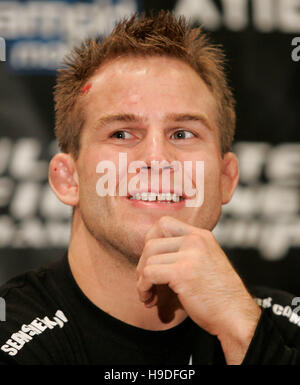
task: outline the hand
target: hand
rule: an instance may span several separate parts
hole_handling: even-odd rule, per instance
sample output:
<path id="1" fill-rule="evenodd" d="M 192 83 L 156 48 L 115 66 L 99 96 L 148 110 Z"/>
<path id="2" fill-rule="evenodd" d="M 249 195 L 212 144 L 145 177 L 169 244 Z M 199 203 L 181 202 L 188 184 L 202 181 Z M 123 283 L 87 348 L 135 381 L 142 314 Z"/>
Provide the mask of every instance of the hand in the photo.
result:
<path id="1" fill-rule="evenodd" d="M 255 330 L 260 314 L 260 309 L 247 290 L 225 254 L 211 232 L 182 222 L 172 217 L 162 217 L 148 232 L 145 238 L 145 246 L 137 268 L 137 275 L 138 281 L 137 288 L 140 299 L 148 308 L 159 304 L 159 295 L 157 288 L 161 285 L 167 285 L 173 297 L 171 303 L 176 307 L 181 306 L 194 322 L 211 334 L 219 338 L 228 363 L 240 363 L 245 354 Z"/>

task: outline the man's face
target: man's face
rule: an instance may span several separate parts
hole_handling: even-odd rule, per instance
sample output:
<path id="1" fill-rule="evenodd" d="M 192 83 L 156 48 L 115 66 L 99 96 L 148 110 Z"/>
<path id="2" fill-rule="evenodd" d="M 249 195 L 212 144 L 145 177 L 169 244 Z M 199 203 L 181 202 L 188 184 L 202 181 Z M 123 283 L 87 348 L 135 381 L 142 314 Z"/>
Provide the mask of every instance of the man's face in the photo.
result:
<path id="1" fill-rule="evenodd" d="M 210 91 L 196 72 L 188 65 L 176 59 L 165 57 L 135 58 L 129 57 L 114 60 L 102 66 L 89 81 L 90 86 L 81 98 L 85 117 L 85 124 L 81 134 L 81 143 L 79 155 L 76 165 L 79 183 L 79 213 L 85 225 L 93 236 L 102 244 L 107 244 L 124 254 L 129 261 L 136 265 L 143 249 L 145 234 L 160 217 L 168 215 L 195 226 L 212 230 L 218 220 L 224 200 L 222 179 L 224 164 L 221 156 L 219 135 L 216 123 L 217 119 L 216 103 Z M 143 202 L 118 195 L 118 183 L 125 174 L 119 175 L 119 153 L 126 153 L 128 166 L 132 161 L 144 161 L 147 166 L 151 166 L 151 161 L 177 161 L 184 165 L 184 161 L 192 161 L 192 184 L 194 188 L 198 185 L 196 179 L 196 161 L 204 161 L 204 203 L 199 207 L 188 207 L 184 204 L 173 203 Z M 98 196 L 96 189 L 97 182 L 103 174 L 96 173 L 96 166 L 103 160 L 113 161 L 116 166 L 116 196 Z M 135 175 L 127 173 L 128 184 Z M 171 191 L 174 185 L 171 176 Z M 160 180 L 160 193 L 163 187 Z"/>

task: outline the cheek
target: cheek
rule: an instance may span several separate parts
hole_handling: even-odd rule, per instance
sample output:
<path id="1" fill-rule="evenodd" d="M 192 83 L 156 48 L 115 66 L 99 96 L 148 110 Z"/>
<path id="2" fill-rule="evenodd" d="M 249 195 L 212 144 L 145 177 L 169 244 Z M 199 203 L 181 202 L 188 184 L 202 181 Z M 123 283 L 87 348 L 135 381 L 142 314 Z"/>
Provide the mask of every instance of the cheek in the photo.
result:
<path id="1" fill-rule="evenodd" d="M 196 180 L 196 173 L 197 169 L 199 170 L 204 169 L 204 173 L 205 183 L 209 184 L 213 182 L 214 184 L 220 179 L 221 175 L 221 163 L 218 158 L 218 157 L 213 154 L 202 153 L 192 159 L 188 159 L 193 161 L 193 179 Z"/>
<path id="2" fill-rule="evenodd" d="M 88 194 L 90 198 L 98 198 L 97 189 L 100 185 L 106 192 L 109 184 L 109 189 L 113 189 L 114 183 L 118 184 L 119 172 L 119 158 L 117 154 L 104 148 L 97 148 L 95 151 L 91 146 L 88 153 L 87 151 L 81 158 L 81 166 L 79 172 L 79 177 L 80 189 L 83 195 Z M 110 180 L 108 185 L 107 177 Z"/>
<path id="3" fill-rule="evenodd" d="M 81 154 L 80 161 L 80 172 L 87 178 L 94 179 L 98 176 L 96 171 L 99 166 L 101 162 L 113 162 L 117 168 L 117 164 L 115 161 L 113 152 L 108 150 L 102 146 L 92 144 L 92 145 L 88 146 L 88 150 L 86 150 L 84 154 Z"/>
<path id="4" fill-rule="evenodd" d="M 204 163 L 204 187 L 206 192 L 211 196 L 218 197 L 221 193 L 221 180 L 222 182 L 221 173 L 221 165 L 217 158 L 207 157 L 209 158 L 205 158 Z M 204 195 L 207 196 L 207 194 Z"/>
<path id="5" fill-rule="evenodd" d="M 82 180 L 89 184 L 92 181 L 96 179 L 97 175 L 96 171 L 97 165 L 99 161 L 97 158 L 96 154 L 94 155 L 91 153 L 83 159 L 82 166 L 80 169 L 80 174 L 81 180 Z"/>

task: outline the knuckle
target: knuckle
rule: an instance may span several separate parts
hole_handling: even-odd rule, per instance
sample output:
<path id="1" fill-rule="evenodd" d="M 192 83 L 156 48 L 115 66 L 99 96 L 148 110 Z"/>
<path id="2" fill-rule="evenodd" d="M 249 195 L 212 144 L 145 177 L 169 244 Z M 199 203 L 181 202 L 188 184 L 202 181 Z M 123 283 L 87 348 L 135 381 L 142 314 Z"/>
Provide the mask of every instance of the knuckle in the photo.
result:
<path id="1" fill-rule="evenodd" d="M 182 282 L 182 273 L 179 263 L 178 265 L 176 264 L 173 268 L 171 272 L 170 273 L 170 287 L 173 288 L 177 287 L 180 282 L 181 280 Z"/>
<path id="2" fill-rule="evenodd" d="M 182 263 L 178 262 L 179 263 L 175 264 L 173 271 L 174 278 L 178 278 L 182 276 Z"/>
<path id="3" fill-rule="evenodd" d="M 180 280 L 182 283 L 191 281 L 194 277 L 197 270 L 195 267 L 195 264 L 189 259 L 185 259 L 187 260 L 183 261 L 178 270 L 178 276 Z"/>
<path id="4" fill-rule="evenodd" d="M 149 256 L 145 262 L 145 267 L 148 266 L 152 265 L 154 261 L 154 257 L 156 256 Z"/>
<path id="5" fill-rule="evenodd" d="M 194 241 L 197 242 L 200 238 L 201 240 L 201 237 L 199 233 L 194 232 L 190 234 L 186 237 L 188 237 L 190 241 Z"/>
<path id="6" fill-rule="evenodd" d="M 197 233 L 192 233 L 185 236 L 184 237 L 184 245 L 189 247 L 193 247 L 199 245 L 201 245 L 203 241 L 202 240 L 201 236 Z"/>
<path id="7" fill-rule="evenodd" d="M 146 240 L 144 249 L 147 251 L 151 249 L 153 246 L 155 242 L 155 239 L 151 238 L 152 239 L 148 239 Z"/>
<path id="8" fill-rule="evenodd" d="M 184 270 L 190 266 L 190 265 L 194 263 L 195 256 L 197 255 L 197 249 L 193 248 L 188 248 L 190 249 L 185 250 L 185 252 L 184 256 L 179 262 L 181 266 L 182 269 Z"/>
<path id="9" fill-rule="evenodd" d="M 214 238 L 212 232 L 206 229 L 200 229 L 196 231 L 187 235 L 188 239 L 188 241 L 190 244 L 201 245 L 205 244 L 206 241 Z"/>
<path id="10" fill-rule="evenodd" d="M 211 231 L 206 229 L 201 229 L 200 232 L 201 236 L 205 239 L 208 239 L 213 237 L 213 235 Z"/>
<path id="11" fill-rule="evenodd" d="M 168 222 L 168 218 L 166 216 L 162 216 L 158 221 L 158 223 L 161 227 L 161 225 L 163 226 Z"/>
<path id="12" fill-rule="evenodd" d="M 168 226 L 168 225 L 170 221 L 169 217 L 165 216 L 161 217 L 158 221 L 158 225 L 160 229 L 161 229 L 164 234 L 166 230 L 167 232 Z"/>
<path id="13" fill-rule="evenodd" d="M 151 267 L 150 265 L 146 265 L 143 270 L 142 274 L 143 278 L 147 279 L 148 278 L 150 277 L 151 273 Z"/>
<path id="14" fill-rule="evenodd" d="M 188 276 L 197 270 L 202 261 L 201 253 L 198 252 L 200 251 L 194 248 L 191 248 L 187 250 L 186 251 L 184 256 L 185 257 L 178 261 L 178 268 L 181 275 L 186 277 Z"/>

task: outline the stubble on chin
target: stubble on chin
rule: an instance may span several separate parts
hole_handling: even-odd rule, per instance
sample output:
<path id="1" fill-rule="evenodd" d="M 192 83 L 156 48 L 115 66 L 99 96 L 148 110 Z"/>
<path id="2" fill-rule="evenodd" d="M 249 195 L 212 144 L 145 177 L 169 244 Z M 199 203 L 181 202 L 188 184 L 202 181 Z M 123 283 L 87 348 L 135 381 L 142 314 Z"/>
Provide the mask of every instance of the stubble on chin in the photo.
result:
<path id="1" fill-rule="evenodd" d="M 100 249 L 104 249 L 118 264 L 126 265 L 127 267 L 136 268 L 143 250 L 144 244 L 143 237 L 139 234 L 129 234 L 124 225 L 123 227 L 120 220 L 116 223 L 112 224 L 106 219 L 102 217 L 100 223 L 96 223 L 92 220 L 88 220 L 81 212 L 81 217 L 84 224 L 89 233 L 96 241 L 99 245 Z"/>

